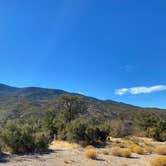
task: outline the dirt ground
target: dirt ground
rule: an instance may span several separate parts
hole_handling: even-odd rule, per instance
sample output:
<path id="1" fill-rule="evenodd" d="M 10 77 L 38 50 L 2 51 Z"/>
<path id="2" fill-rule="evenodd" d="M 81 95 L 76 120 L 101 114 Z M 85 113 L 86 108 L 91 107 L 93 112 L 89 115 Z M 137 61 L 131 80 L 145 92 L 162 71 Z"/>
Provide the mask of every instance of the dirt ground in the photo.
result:
<path id="1" fill-rule="evenodd" d="M 16 155 L 8 156 L 2 160 L 0 161 L 0 165 L 3 166 L 64 166 L 68 165 L 73 166 L 150 166 L 150 161 L 153 157 L 157 156 L 156 154 L 146 155 L 141 155 L 135 154 L 133 153 L 131 158 L 117 157 L 110 154 L 108 155 L 104 155 L 101 150 L 100 148 L 95 148 L 98 156 L 96 160 L 87 159 L 84 154 L 85 149 L 84 149 L 80 147 L 75 144 L 70 144 L 61 142 L 57 142 L 52 145 L 49 147 L 53 150 L 49 153 L 45 154 L 26 155 L 20 156 Z"/>

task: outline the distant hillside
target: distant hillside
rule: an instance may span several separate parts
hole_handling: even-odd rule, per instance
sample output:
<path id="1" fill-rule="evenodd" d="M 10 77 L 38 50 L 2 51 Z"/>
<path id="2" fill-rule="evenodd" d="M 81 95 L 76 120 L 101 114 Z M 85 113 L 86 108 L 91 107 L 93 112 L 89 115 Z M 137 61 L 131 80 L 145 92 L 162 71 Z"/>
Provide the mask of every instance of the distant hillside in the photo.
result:
<path id="1" fill-rule="evenodd" d="M 117 102 L 110 100 L 99 100 L 95 98 L 91 97 L 84 96 L 79 94 L 70 93 L 62 90 L 54 89 L 49 89 L 33 87 L 21 88 L 12 87 L 7 85 L 1 84 L 0 85 L 0 120 L 8 118 L 12 119 L 19 118 L 24 118 L 33 117 L 37 118 L 39 117 L 43 117 L 46 112 L 53 106 L 57 96 L 64 94 L 79 95 L 83 97 L 88 103 L 88 108 L 85 114 L 85 116 L 101 117 L 102 118 L 113 119 L 118 118 L 122 119 L 126 118 L 131 121 L 138 112 L 143 111 L 151 112 L 153 114 L 162 118 L 166 118 L 166 110 L 147 108 L 142 108 L 130 105 L 123 103 Z"/>

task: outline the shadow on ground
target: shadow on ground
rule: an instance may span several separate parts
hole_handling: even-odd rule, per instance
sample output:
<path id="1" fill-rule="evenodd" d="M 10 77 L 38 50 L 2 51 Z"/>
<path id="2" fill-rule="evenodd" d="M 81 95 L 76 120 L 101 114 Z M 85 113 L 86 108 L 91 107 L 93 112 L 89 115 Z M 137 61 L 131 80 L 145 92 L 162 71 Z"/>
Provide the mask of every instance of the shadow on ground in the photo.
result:
<path id="1" fill-rule="evenodd" d="M 9 162 L 10 155 L 8 155 L 3 153 L 1 154 L 0 155 L 0 163 L 4 163 Z"/>

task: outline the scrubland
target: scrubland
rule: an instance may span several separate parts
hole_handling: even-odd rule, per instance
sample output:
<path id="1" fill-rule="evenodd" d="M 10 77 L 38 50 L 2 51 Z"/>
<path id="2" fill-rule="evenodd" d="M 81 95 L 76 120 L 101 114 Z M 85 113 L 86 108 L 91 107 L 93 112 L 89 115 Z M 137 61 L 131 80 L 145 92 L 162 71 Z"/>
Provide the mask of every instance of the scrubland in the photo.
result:
<path id="1" fill-rule="evenodd" d="M 142 112 L 131 121 L 121 117 L 113 120 L 104 119 L 100 117 L 95 118 L 90 116 L 86 117 L 82 116 L 82 112 L 86 112 L 87 104 L 83 99 L 77 96 L 63 95 L 56 100 L 55 106 L 60 112 L 48 111 L 43 119 L 20 119 L 3 121 L 0 130 L 0 150 L 1 154 L 0 159 L 1 165 L 12 166 L 59 166 L 69 165 L 74 166 L 93 166 L 97 165 L 102 166 L 166 166 L 166 141 L 166 123 L 165 119 L 162 119 L 153 114 L 148 114 L 148 116 L 144 116 Z"/>
<path id="2" fill-rule="evenodd" d="M 39 154 L 37 153 L 29 155 L 9 155 L 4 158 L 1 162 L 1 166 L 27 166 L 31 165 L 36 166 L 63 166 L 67 165 L 76 166 L 141 166 L 166 166 L 166 156 L 165 152 L 166 148 L 166 142 L 158 142 L 151 140 L 153 139 L 138 137 L 128 137 L 126 138 L 110 138 L 107 143 L 106 147 L 100 146 L 95 147 L 90 145 L 83 147 L 75 143 L 71 143 L 64 141 L 55 141 L 51 143 L 49 149 L 51 150 L 47 153 Z"/>

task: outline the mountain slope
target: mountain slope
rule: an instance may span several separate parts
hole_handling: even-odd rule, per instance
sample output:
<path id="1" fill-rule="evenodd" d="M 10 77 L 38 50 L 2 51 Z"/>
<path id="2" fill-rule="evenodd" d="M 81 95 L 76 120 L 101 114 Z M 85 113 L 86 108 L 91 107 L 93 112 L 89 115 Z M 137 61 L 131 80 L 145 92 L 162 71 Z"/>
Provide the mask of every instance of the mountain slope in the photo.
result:
<path id="1" fill-rule="evenodd" d="M 77 94 L 67 92 L 62 90 L 54 89 L 49 89 L 33 87 L 23 88 L 19 88 L 8 86 L 9 85 L 0 84 L 0 120 L 4 119 L 5 118 L 15 119 L 16 118 L 41 117 L 49 110 L 50 106 L 54 104 L 56 97 L 62 94 L 70 94 L 75 95 Z M 145 111 L 153 113 L 162 118 L 166 118 L 166 111 L 164 110 L 156 109 L 152 109 L 142 108 L 130 105 L 123 103 L 116 102 L 111 100 L 105 100 L 105 101 L 94 98 L 81 95 L 88 103 L 88 108 L 85 114 L 87 116 L 100 117 L 110 119 L 119 118 L 123 119 L 124 118 L 128 118 L 128 120 L 132 120 L 134 118 L 135 114 L 139 112 L 140 111 Z"/>
<path id="2" fill-rule="evenodd" d="M 8 117 L 11 118 L 16 118 L 33 115 L 33 114 L 37 113 L 41 114 L 40 110 L 47 105 L 53 102 L 57 96 L 62 94 L 67 93 L 67 92 L 60 90 L 56 90 L 40 88 L 33 87 L 23 88 L 18 88 L 12 87 L 2 84 L 0 84 L 0 119 Z"/>

